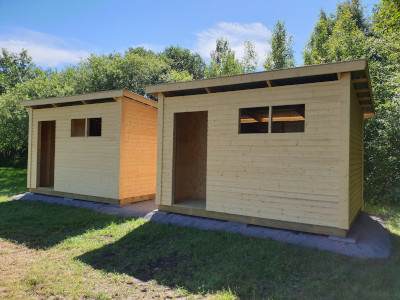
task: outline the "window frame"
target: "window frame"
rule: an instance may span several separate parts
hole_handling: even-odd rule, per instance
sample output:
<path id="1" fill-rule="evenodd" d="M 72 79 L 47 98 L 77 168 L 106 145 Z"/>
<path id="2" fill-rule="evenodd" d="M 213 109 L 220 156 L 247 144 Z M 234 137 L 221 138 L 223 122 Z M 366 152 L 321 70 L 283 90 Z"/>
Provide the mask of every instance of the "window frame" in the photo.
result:
<path id="1" fill-rule="evenodd" d="M 70 136 L 71 138 L 88 137 L 92 138 L 95 137 L 102 137 L 103 133 L 102 117 L 94 117 L 92 118 L 78 118 L 72 119 L 71 117 L 70 128 Z M 84 135 L 73 135 L 73 122 L 76 120 L 84 120 Z M 90 120 L 92 119 L 99 119 L 100 121 L 100 135 L 90 135 Z"/>
<path id="2" fill-rule="evenodd" d="M 274 105 L 263 106 L 247 107 L 243 107 L 239 108 L 238 119 L 238 134 L 242 135 L 243 134 L 275 134 L 273 135 L 280 134 L 301 134 L 306 132 L 306 104 L 304 103 L 298 103 L 296 104 Z M 294 106 L 304 106 L 304 113 L 303 111 L 304 117 L 303 115 L 304 120 L 303 131 L 278 132 L 273 132 L 273 111 L 274 107 L 285 107 L 285 106 L 289 107 Z M 242 127 L 241 129 L 243 123 L 241 123 L 242 111 L 248 109 L 255 109 L 258 108 L 260 109 L 264 108 L 268 108 L 268 122 L 264 123 L 268 123 L 267 130 L 267 132 L 242 132 Z M 287 121 L 290 122 L 292 121 Z"/>

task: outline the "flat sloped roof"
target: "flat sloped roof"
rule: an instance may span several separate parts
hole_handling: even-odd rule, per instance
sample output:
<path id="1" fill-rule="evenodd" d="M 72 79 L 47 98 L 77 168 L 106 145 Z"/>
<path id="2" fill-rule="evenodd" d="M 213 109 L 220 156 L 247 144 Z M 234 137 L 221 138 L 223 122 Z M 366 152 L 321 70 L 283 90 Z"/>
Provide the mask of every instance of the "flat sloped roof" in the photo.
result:
<path id="1" fill-rule="evenodd" d="M 67 106 L 87 104 L 93 104 L 98 103 L 111 102 L 116 101 L 117 98 L 121 97 L 125 97 L 142 103 L 156 108 L 159 106 L 157 102 L 137 94 L 129 91 L 125 89 L 115 90 L 83 94 L 60 97 L 45 98 L 41 99 L 27 100 L 20 102 L 21 106 L 35 108 L 33 109 L 42 108 L 46 108 Z"/>
<path id="2" fill-rule="evenodd" d="M 364 117 L 368 118 L 374 116 L 374 106 L 367 61 L 366 59 L 359 59 L 350 61 L 330 63 L 292 68 L 260 72 L 200 80 L 178 83 L 174 83 L 154 85 L 146 87 L 145 92 L 152 95 L 157 96 L 160 92 L 165 97 L 173 97 L 216 93 L 261 88 L 271 88 L 289 85 L 303 84 L 339 80 L 342 72 L 350 72 L 352 76 L 352 82 L 359 102 L 362 108 Z"/>

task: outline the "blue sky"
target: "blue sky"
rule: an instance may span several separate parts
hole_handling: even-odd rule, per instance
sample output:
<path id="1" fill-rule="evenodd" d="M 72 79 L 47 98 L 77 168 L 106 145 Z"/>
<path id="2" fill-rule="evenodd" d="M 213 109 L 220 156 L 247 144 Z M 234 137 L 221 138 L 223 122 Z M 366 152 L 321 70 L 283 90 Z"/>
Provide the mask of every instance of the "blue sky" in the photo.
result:
<path id="1" fill-rule="evenodd" d="M 264 60 L 267 43 L 274 25 L 279 18 L 285 20 L 289 34 L 293 35 L 295 55 L 297 64 L 302 62 L 301 53 L 316 21 L 320 8 L 324 8 L 328 12 L 334 12 L 337 0 L 263 0 L 249 0 L 245 1 L 227 0 L 200 1 L 180 0 L 162 1 L 96 0 L 34 0 L 0 0 L 0 47 L 16 52 L 26 48 L 39 66 L 60 68 L 69 64 L 73 64 L 92 53 L 99 54 L 107 54 L 114 51 L 121 52 L 130 47 L 143 46 L 160 52 L 168 45 L 179 45 L 201 54 L 205 59 L 209 59 L 209 53 L 215 45 L 216 38 L 224 37 L 229 39 L 239 59 L 242 53 L 242 42 L 248 39 L 255 43 L 260 61 Z M 363 4 L 369 12 L 378 0 L 363 0 Z"/>

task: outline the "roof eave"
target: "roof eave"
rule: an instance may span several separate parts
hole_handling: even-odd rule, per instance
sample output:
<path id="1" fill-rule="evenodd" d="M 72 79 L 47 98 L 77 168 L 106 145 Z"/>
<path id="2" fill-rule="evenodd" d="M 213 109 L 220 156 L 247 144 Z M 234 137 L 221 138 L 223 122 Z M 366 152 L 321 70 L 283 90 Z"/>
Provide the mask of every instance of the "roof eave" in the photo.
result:
<path id="1" fill-rule="evenodd" d="M 261 81 L 283 79 L 308 76 L 315 76 L 333 73 L 358 71 L 359 70 L 363 70 L 367 68 L 367 63 L 366 59 L 348 61 L 323 64 L 276 70 L 237 75 L 215 78 L 205 79 L 179 83 L 171 83 L 147 86 L 145 89 L 146 94 L 157 96 L 158 93 L 177 91 L 192 89 L 197 89 L 213 87 L 224 85 L 231 85 Z"/>

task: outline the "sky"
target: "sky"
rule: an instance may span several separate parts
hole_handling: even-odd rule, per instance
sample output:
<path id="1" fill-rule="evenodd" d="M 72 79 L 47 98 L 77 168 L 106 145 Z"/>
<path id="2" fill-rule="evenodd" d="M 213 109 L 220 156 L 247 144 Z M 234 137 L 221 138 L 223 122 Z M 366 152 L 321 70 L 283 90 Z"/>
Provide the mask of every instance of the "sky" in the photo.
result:
<path id="1" fill-rule="evenodd" d="M 228 39 L 238 58 L 243 54 L 243 43 L 246 39 L 254 42 L 261 67 L 268 49 L 268 42 L 275 23 L 280 19 L 285 20 L 288 33 L 293 36 L 295 57 L 297 65 L 302 63 L 302 52 L 316 22 L 321 7 L 328 13 L 334 12 L 337 4 L 337 0 L 203 0 L 199 1 L 189 0 L 151 1 L 115 0 L 0 0 L 0 48 L 5 48 L 12 52 L 18 52 L 26 48 L 36 64 L 45 68 L 54 68 L 61 69 L 68 65 L 75 64 L 92 53 L 97 54 L 108 54 L 114 52 L 122 52 L 131 47 L 141 46 L 159 52 L 169 45 L 177 45 L 199 53 L 208 62 L 210 58 L 210 53 L 215 47 L 216 39 L 222 37 Z M 378 0 L 363 0 L 363 5 L 369 13 Z"/>

